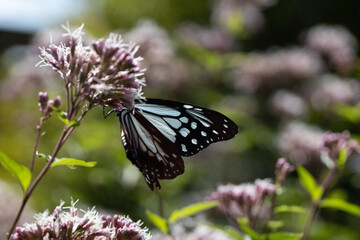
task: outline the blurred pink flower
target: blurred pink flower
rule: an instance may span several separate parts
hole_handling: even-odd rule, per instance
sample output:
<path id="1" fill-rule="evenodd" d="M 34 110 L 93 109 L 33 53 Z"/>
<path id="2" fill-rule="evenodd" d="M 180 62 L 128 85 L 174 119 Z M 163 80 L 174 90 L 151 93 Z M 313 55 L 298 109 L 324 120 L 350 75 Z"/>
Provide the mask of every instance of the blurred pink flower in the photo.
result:
<path id="1" fill-rule="evenodd" d="M 347 29 L 342 26 L 319 25 L 310 29 L 306 35 L 305 41 L 306 45 L 313 49 L 318 51 L 324 56 L 329 59 L 330 62 L 335 69 L 341 73 L 347 74 L 354 69 L 356 61 L 357 43 L 356 39 Z"/>
<path id="2" fill-rule="evenodd" d="M 130 31 L 124 35 L 124 38 L 130 41 L 135 42 L 141 46 L 139 49 L 138 54 L 144 58 L 144 59 L 141 65 L 147 69 L 145 75 L 149 87 L 156 89 L 165 89 L 168 91 L 178 90 L 182 89 L 189 80 L 189 71 L 191 71 L 191 67 L 187 65 L 187 63 L 176 57 L 175 51 L 175 47 L 173 44 L 166 31 L 154 22 L 150 20 L 139 21 L 138 25 Z"/>
<path id="3" fill-rule="evenodd" d="M 306 114 L 308 110 L 308 107 L 304 99 L 298 95 L 289 91 L 285 90 L 278 90 L 278 91 L 274 93 L 271 97 L 269 102 L 269 106 L 270 110 L 281 117 L 286 118 L 294 118 L 302 116 Z"/>
<path id="4" fill-rule="evenodd" d="M 305 94 L 308 98 L 314 108 L 318 110 L 328 110 L 336 103 L 340 103 L 353 104 L 360 100 L 360 84 L 356 80 L 348 79 L 342 79 L 334 75 L 324 75 L 309 84 L 305 89 Z"/>
<path id="5" fill-rule="evenodd" d="M 315 127 L 307 125 L 301 122 L 290 122 L 280 133 L 278 139 L 278 146 L 282 154 L 288 158 L 292 162 L 297 165 L 298 164 L 302 165 L 314 162 L 319 162 L 320 158 L 320 148 L 322 144 L 323 135 L 323 131 Z"/>
<path id="6" fill-rule="evenodd" d="M 336 163 L 338 159 L 341 148 L 342 149 L 346 150 L 346 154 L 348 158 L 354 152 L 360 153 L 360 147 L 357 141 L 355 140 L 350 139 L 350 132 L 348 131 L 344 131 L 340 133 L 326 132 L 323 137 L 323 142 L 321 148 L 321 154 L 328 156 L 330 159 Z"/>
<path id="7" fill-rule="evenodd" d="M 274 194 L 276 190 L 275 185 L 268 179 L 260 180 L 262 179 L 258 179 L 253 183 L 248 183 L 237 185 L 230 184 L 224 185 L 219 186 L 216 192 L 211 193 L 211 195 L 205 199 L 210 200 L 215 200 L 219 202 L 218 209 L 227 215 L 228 215 L 236 219 L 240 217 L 247 217 L 251 221 L 255 221 L 259 218 L 265 218 L 268 214 L 269 209 L 267 209 L 266 200 L 267 196 Z"/>
<path id="8" fill-rule="evenodd" d="M 272 5 L 276 1 L 270 0 L 216 0 L 213 7 L 212 20 L 215 26 L 219 26 L 220 28 L 227 29 L 228 25 L 232 18 L 239 18 L 243 20 L 244 28 L 252 33 L 255 33 L 261 30 L 265 23 L 264 17 L 261 11 L 262 8 Z"/>
<path id="9" fill-rule="evenodd" d="M 206 28 L 196 24 L 192 23 L 187 23 L 181 25 L 177 31 L 177 34 L 182 41 L 189 45 L 199 46 L 211 51 L 224 52 L 228 52 L 233 50 L 235 43 L 233 37 L 229 35 L 230 34 L 220 28 Z"/>
<path id="10" fill-rule="evenodd" d="M 240 63 L 238 68 L 234 70 L 233 79 L 234 77 L 234 83 L 236 88 L 250 92 L 253 92 L 259 88 L 282 85 L 287 85 L 295 81 L 307 80 L 319 74 L 322 70 L 322 64 L 321 60 L 317 54 L 305 48 L 291 48 L 289 49 L 283 49 L 260 54 L 252 54 L 246 59 Z"/>

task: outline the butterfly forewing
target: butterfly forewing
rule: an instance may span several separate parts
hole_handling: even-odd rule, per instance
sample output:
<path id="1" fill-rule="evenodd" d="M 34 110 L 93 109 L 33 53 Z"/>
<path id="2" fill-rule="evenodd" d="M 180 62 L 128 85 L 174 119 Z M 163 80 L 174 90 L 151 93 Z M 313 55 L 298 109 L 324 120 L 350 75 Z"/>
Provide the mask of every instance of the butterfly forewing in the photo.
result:
<path id="1" fill-rule="evenodd" d="M 119 117 L 122 131 L 122 140 L 127 156 L 139 169 L 143 174 L 150 188 L 153 189 L 154 184 L 160 188 L 160 185 L 157 179 L 172 179 L 184 172 L 184 164 L 179 152 L 173 142 L 172 142 L 161 132 L 146 118 L 138 110 L 134 109 L 135 110 L 127 110 L 118 112 L 117 116 Z"/>
<path id="2" fill-rule="evenodd" d="M 238 131 L 238 126 L 231 120 L 225 116 L 215 111 L 205 108 L 189 104 L 167 100 L 155 99 L 146 99 L 146 102 L 137 103 L 135 106 L 144 117 L 148 120 L 166 137 L 174 144 L 182 156 L 190 156 L 195 154 L 206 147 L 210 144 L 216 142 L 230 139 L 234 137 Z"/>

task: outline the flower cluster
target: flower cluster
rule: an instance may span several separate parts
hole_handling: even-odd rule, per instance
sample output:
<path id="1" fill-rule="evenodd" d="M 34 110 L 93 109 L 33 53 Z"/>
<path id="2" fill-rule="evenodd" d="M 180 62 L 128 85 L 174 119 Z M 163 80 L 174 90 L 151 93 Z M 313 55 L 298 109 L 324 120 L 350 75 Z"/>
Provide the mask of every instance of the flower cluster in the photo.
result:
<path id="1" fill-rule="evenodd" d="M 85 213 L 81 216 L 79 215 L 79 211 L 75 206 L 76 202 L 72 202 L 71 207 L 63 207 L 64 202 L 61 202 L 59 206 L 56 207 L 52 214 L 47 211 L 35 215 L 36 223 L 27 223 L 22 227 L 17 227 L 15 232 L 10 239 L 15 240 L 52 239 L 73 239 L 104 240 L 106 239 L 147 240 L 151 238 L 151 234 L 149 233 L 147 228 L 141 228 L 142 223 L 140 221 L 134 222 L 129 218 L 115 215 L 114 217 L 106 216 L 102 216 L 93 208 L 87 211 L 79 210 Z"/>
<path id="2" fill-rule="evenodd" d="M 306 38 L 306 44 L 310 47 L 318 51 L 329 60 L 330 64 L 337 70 L 341 73 L 347 73 L 353 69 L 356 63 L 357 41 L 356 39 L 348 30 L 341 26 L 320 25 L 312 28 L 308 31 Z"/>
<path id="3" fill-rule="evenodd" d="M 340 133 L 326 132 L 323 136 L 323 143 L 321 147 L 321 154 L 326 156 L 330 158 L 332 161 L 336 162 L 338 159 L 341 149 L 344 149 L 346 151 L 346 155 L 349 156 L 353 153 L 355 152 L 360 153 L 360 147 L 357 141 L 355 140 L 350 139 L 350 132 L 348 131 L 344 131 Z"/>
<path id="4" fill-rule="evenodd" d="M 295 170 L 295 167 L 288 162 L 285 158 L 279 158 L 276 164 L 276 184 L 281 184 L 285 179 L 287 174 Z"/>
<path id="5" fill-rule="evenodd" d="M 266 197 L 270 195 L 275 193 L 276 189 L 274 184 L 267 179 L 261 180 L 262 179 L 257 179 L 254 184 L 250 183 L 235 185 L 231 184 L 219 186 L 216 192 L 214 192 L 206 199 L 219 201 L 218 207 L 220 211 L 236 219 L 239 217 L 246 217 L 252 221 L 262 216 L 268 216 L 263 212 L 268 210 L 266 208 L 265 201 Z"/>
<path id="6" fill-rule="evenodd" d="M 270 110 L 274 112 L 276 114 L 284 118 L 294 118 L 302 116 L 306 114 L 308 110 L 308 106 L 307 105 L 302 97 L 296 94 L 286 90 L 278 90 L 278 91 L 274 93 L 270 99 L 269 106 Z"/>
<path id="7" fill-rule="evenodd" d="M 182 24 L 179 28 L 177 33 L 180 39 L 185 43 L 192 46 L 199 46 L 206 49 L 210 51 L 214 51 L 222 53 L 225 52 L 229 52 L 234 49 L 235 43 L 234 38 L 227 32 L 220 28 L 213 27 L 207 28 L 201 26 L 193 23 L 185 23 L 187 24 Z"/>
<path id="8" fill-rule="evenodd" d="M 110 34 L 109 38 L 96 40 L 91 46 L 84 46 L 82 38 L 83 33 L 82 31 L 83 25 L 74 31 L 71 31 L 70 26 L 63 26 L 66 31 L 67 42 L 59 44 L 51 43 L 48 48 L 41 48 L 41 66 L 50 66 L 59 73 L 65 84 L 67 91 L 68 97 L 71 101 L 70 106 L 78 107 L 83 106 L 87 100 L 91 107 L 98 105 L 109 105 L 116 108 L 121 108 L 124 103 L 128 108 L 133 106 L 134 100 L 141 97 L 141 91 L 142 87 L 145 83 L 142 78 L 143 72 L 140 68 L 140 57 L 135 58 L 134 55 L 138 49 L 135 45 L 123 43 L 120 36 L 115 34 Z"/>
<path id="9" fill-rule="evenodd" d="M 262 54 L 256 54 L 250 55 L 250 57 L 242 62 L 240 66 L 234 71 L 235 87 L 242 90 L 252 92 L 261 87 L 285 84 L 299 80 L 304 80 L 312 78 L 322 71 L 322 64 L 321 60 L 317 54 L 309 50 L 301 48 L 292 48 L 288 49 L 279 50 Z"/>
<path id="10" fill-rule="evenodd" d="M 261 11 L 262 8 L 272 5 L 276 1 L 270 0 L 216 0 L 213 9 L 212 20 L 214 23 L 222 28 L 227 28 L 233 19 L 241 19 L 245 29 L 252 33 L 258 32 L 264 26 L 265 22 L 264 16 Z"/>
<path id="11" fill-rule="evenodd" d="M 191 72 L 191 68 L 183 61 L 176 57 L 174 45 L 165 29 L 161 28 L 161 26 L 150 20 L 143 20 L 138 22 L 137 26 L 125 34 L 124 39 L 135 42 L 141 46 L 138 53 L 144 58 L 142 64 L 147 70 L 145 74 L 147 81 L 149 84 L 148 86 L 154 89 L 166 89 L 166 91 L 183 89 L 184 85 L 189 81 L 189 72 Z"/>
<path id="12" fill-rule="evenodd" d="M 54 108 L 58 108 L 62 103 L 62 102 L 59 96 L 55 97 L 55 99 L 53 100 L 49 100 L 48 94 L 45 92 L 39 92 L 39 101 L 38 106 L 43 118 L 47 118 L 47 117 L 51 116 L 52 112 L 53 112 Z"/>
<path id="13" fill-rule="evenodd" d="M 317 110 L 327 110 L 331 107 L 336 103 L 352 104 L 356 103 L 359 99 L 360 93 L 360 84 L 356 80 L 350 79 L 342 79 L 334 75 L 327 74 L 320 77 L 314 81 L 312 81 L 309 85 L 305 87 L 306 91 L 306 96 L 313 107 Z"/>
<path id="14" fill-rule="evenodd" d="M 312 163 L 319 162 L 320 158 L 319 150 L 321 146 L 322 142 L 323 132 L 319 129 L 315 127 L 307 125 L 301 122 L 291 122 L 283 129 L 279 136 L 278 144 L 279 148 L 283 155 L 288 157 L 291 162 L 302 165 Z"/>

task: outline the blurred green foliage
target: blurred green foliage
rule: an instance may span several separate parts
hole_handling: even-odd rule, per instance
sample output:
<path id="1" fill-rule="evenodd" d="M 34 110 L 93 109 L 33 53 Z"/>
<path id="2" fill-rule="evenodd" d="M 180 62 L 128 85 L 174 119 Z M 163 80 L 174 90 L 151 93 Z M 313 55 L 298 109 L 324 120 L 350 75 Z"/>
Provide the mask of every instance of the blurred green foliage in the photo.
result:
<path id="1" fill-rule="evenodd" d="M 224 52 L 182 42 L 176 28 L 185 23 L 194 23 L 204 26 L 211 26 L 212 1 L 169 1 L 165 0 L 149 1 L 144 0 L 126 1 L 111 0 L 99 1 L 89 1 L 85 14 L 70 22 L 84 22 L 86 28 L 93 36 L 102 37 L 113 31 L 128 32 L 142 19 L 150 19 L 166 30 L 173 44 L 176 57 L 185 61 L 191 82 L 182 84 L 174 91 L 169 91 L 165 85 L 161 88 L 150 86 L 144 89 L 145 96 L 164 98 L 194 103 L 219 111 L 233 119 L 241 128 L 239 134 L 232 140 L 215 144 L 195 156 L 185 159 L 186 172 L 174 180 L 161 182 L 165 213 L 169 213 L 184 206 L 201 201 L 220 184 L 232 183 L 237 184 L 260 178 L 274 178 L 275 160 L 283 154 L 278 147 L 279 133 L 289 119 L 278 117 L 269 107 L 269 98 L 275 90 L 286 88 L 294 92 L 304 90 L 298 83 L 267 87 L 251 93 L 236 89 L 231 71 L 248 59 L 251 51 L 260 52 L 276 46 L 290 46 L 299 44 L 303 31 L 319 23 L 343 24 L 359 39 L 360 33 L 355 16 L 360 8 L 358 1 L 310 1 L 280 0 L 269 7 L 262 9 L 266 23 L 261 32 L 252 33 L 245 28 L 243 19 L 239 15 L 230 17 L 227 27 L 237 45 L 230 51 Z M 141 174 L 127 159 L 121 142 L 119 122 L 112 114 L 104 120 L 101 107 L 91 111 L 73 134 L 59 154 L 58 158 L 73 158 L 97 163 L 96 167 L 70 169 L 66 167 L 57 167 L 50 170 L 32 196 L 31 206 L 39 211 L 56 206 L 60 200 L 80 199 L 81 203 L 89 206 L 96 205 L 98 209 L 128 215 L 133 219 L 141 219 L 149 226 L 150 222 L 145 217 L 145 209 L 157 212 L 157 196 L 149 190 Z M 0 98 L 0 150 L 19 163 L 29 166 L 39 117 L 37 105 L 37 91 L 47 91 L 53 97 L 59 94 L 64 98 L 61 88 L 43 88 L 52 84 L 46 84 L 27 89 L 12 98 Z M 358 212 L 358 209 L 342 202 L 332 202 L 330 198 L 319 211 L 320 221 L 315 222 L 311 233 L 314 239 L 360 239 L 359 218 L 324 207 L 336 204 L 339 209 Z M 338 103 L 323 112 L 310 105 L 308 115 L 297 119 L 313 125 L 320 126 L 323 130 L 340 131 L 347 129 L 355 136 L 359 136 L 359 104 Z M 284 229 L 293 232 L 301 232 L 307 214 L 293 213 L 302 207 L 307 208 L 310 201 L 293 173 L 285 183 L 284 192 L 277 199 L 278 205 L 299 206 L 293 211 L 277 211 L 276 216 L 284 220 Z M 350 202 L 360 204 L 359 164 L 350 162 L 355 170 L 344 170 L 343 177 L 339 178 L 335 190 L 342 189 Z M 39 152 L 48 155 L 53 149 L 63 123 L 54 116 L 46 123 L 39 147 Z M 298 174 L 308 191 L 315 192 L 316 180 L 322 177 L 323 172 L 315 170 L 317 179 L 310 178 L 300 170 Z M 12 66 L 3 58 L 0 71 L 4 83 L 11 73 L 5 66 Z M 360 79 L 360 60 L 356 57 L 356 67 L 345 77 Z M 15 182 L 4 169 L 0 168 L 1 180 Z M 37 158 L 35 172 L 39 171 L 45 163 L 44 159 Z M 214 222 L 225 225 L 227 219 L 219 217 Z M 326 71 L 343 77 L 329 66 Z M 315 200 L 318 196 L 314 192 L 312 196 Z M 55 78 L 47 81 L 61 81 Z"/>

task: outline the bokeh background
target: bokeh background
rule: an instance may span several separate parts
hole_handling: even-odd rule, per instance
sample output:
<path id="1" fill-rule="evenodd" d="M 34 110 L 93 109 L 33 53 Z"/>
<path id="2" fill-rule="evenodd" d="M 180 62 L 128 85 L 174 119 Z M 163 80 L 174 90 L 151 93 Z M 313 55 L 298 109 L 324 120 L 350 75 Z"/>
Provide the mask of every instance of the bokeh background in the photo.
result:
<path id="1" fill-rule="evenodd" d="M 124 39 L 141 45 L 138 54 L 143 57 L 147 86 L 144 91 L 146 97 L 169 99 L 193 103 L 217 110 L 233 119 L 242 129 L 233 140 L 215 144 L 195 156 L 185 159 L 186 172 L 174 180 L 161 182 L 165 213 L 194 202 L 201 201 L 221 184 L 251 182 L 258 178 L 273 178 L 275 161 L 280 157 L 286 157 L 295 164 L 305 165 L 317 178 L 321 178 L 324 170 L 318 151 L 323 132 L 349 130 L 356 139 L 359 133 L 360 111 L 358 104 L 360 98 L 359 29 L 360 1 L 352 0 L 199 0 L 195 1 L 179 0 L 102 0 L 61 1 L 31 0 L 0 0 L 0 150 L 24 165 L 29 165 L 36 133 L 35 127 L 40 115 L 37 106 L 38 91 L 48 91 L 51 98 L 64 94 L 61 80 L 49 69 L 34 67 L 38 61 L 39 47 L 49 45 L 50 33 L 53 41 L 61 41 L 62 26 L 67 20 L 74 29 L 84 22 L 87 41 L 107 36 L 111 32 L 121 33 Z M 153 228 L 144 215 L 146 209 L 157 212 L 157 197 L 148 188 L 142 176 L 126 157 L 121 143 L 119 122 L 113 115 L 104 120 L 101 107 L 90 112 L 59 154 L 89 161 L 98 161 L 96 167 L 71 169 L 60 167 L 51 169 L 35 191 L 24 215 L 24 220 L 31 219 L 32 213 L 54 208 L 62 199 L 69 203 L 71 198 L 80 200 L 79 204 L 85 208 L 95 205 L 101 212 L 126 214 L 135 220 L 142 219 L 148 227 Z M 312 232 L 313 239 L 360 239 L 359 218 L 334 210 L 321 210 Z M 0 236 L 4 235 L 20 203 L 21 190 L 14 178 L 0 167 Z M 360 204 L 360 159 L 353 157 L 332 191 L 353 203 Z M 279 197 L 278 203 L 294 204 L 308 206 L 310 198 L 301 187 L 294 172 L 286 181 L 284 194 Z M 47 124 L 38 151 L 49 155 L 57 140 L 62 123 L 54 116 Z M 301 231 L 304 217 L 287 215 L 284 229 L 296 232 Z M 36 172 L 45 163 L 37 159 Z M 216 219 L 221 224 L 226 224 L 226 219 Z"/>

